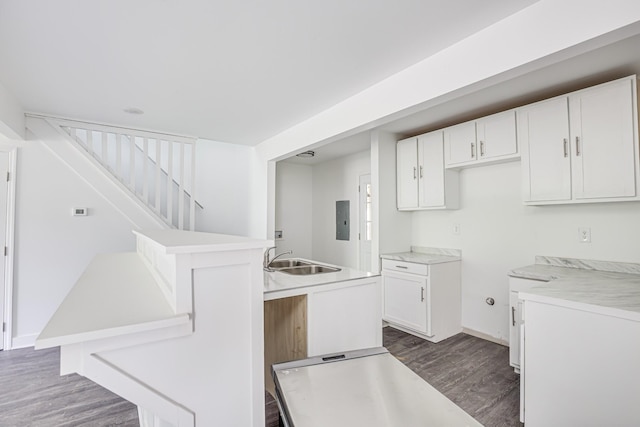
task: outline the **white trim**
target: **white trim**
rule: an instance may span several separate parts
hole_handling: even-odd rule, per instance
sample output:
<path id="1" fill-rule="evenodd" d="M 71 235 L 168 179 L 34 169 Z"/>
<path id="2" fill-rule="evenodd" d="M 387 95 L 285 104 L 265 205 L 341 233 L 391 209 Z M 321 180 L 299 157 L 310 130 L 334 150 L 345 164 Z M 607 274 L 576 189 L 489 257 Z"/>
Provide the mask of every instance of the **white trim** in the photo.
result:
<path id="1" fill-rule="evenodd" d="M 13 147 L 0 147 L 0 151 L 8 152 L 8 164 L 9 180 L 7 194 L 6 240 L 7 254 L 4 258 L 4 317 L 2 320 L 5 324 L 5 328 L 3 344 L 3 350 L 11 350 L 14 346 L 12 345 L 13 337 L 13 292 L 14 240 L 15 218 L 15 210 L 17 149 L 14 145 Z"/>
<path id="2" fill-rule="evenodd" d="M 463 327 L 461 332 L 469 335 L 504 346 L 509 347 L 508 341 L 493 337 L 493 336 L 471 329 Z"/>
<path id="3" fill-rule="evenodd" d="M 15 337 L 12 340 L 11 349 L 16 349 L 30 347 L 35 347 L 35 342 L 38 336 L 37 332 L 36 334 L 32 334 Z"/>
<path id="4" fill-rule="evenodd" d="M 27 113 L 24 115 L 28 118 L 30 117 L 56 121 L 61 126 L 68 126 L 83 129 L 88 129 L 105 132 L 111 132 L 150 138 L 166 140 L 168 138 L 174 141 L 183 143 L 194 144 L 197 139 L 196 137 L 154 131 L 129 128 L 101 123 L 82 121 L 59 117 L 34 113 Z"/>

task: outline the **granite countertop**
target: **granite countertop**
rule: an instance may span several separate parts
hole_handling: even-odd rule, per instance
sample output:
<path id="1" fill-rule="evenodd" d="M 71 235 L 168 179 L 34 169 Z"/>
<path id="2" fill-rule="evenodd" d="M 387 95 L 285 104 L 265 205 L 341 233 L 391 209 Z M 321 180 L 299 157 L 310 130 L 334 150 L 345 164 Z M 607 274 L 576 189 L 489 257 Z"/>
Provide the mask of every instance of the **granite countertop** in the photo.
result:
<path id="1" fill-rule="evenodd" d="M 306 293 L 305 289 L 311 287 L 366 278 L 379 276 L 379 274 L 354 269 L 311 260 L 305 260 L 310 262 L 340 268 L 340 271 L 309 275 L 292 275 L 282 272 L 276 271 L 270 272 L 264 271 L 264 300 L 278 298 L 277 294 L 284 294 L 289 297 L 291 293 L 298 294 L 302 294 Z"/>
<path id="2" fill-rule="evenodd" d="M 536 257 L 536 264 L 514 269 L 507 274 L 511 277 L 537 280 L 541 282 L 529 290 L 520 292 L 518 296 L 522 299 L 554 304 L 582 310 L 640 321 L 640 264 L 610 262 L 548 257 Z"/>
<path id="3" fill-rule="evenodd" d="M 433 264 L 460 261 L 461 259 L 461 251 L 457 249 L 451 249 L 431 248 L 412 246 L 410 251 L 404 252 L 386 254 L 382 254 L 379 256 L 383 259 L 402 261 L 423 264 Z"/>

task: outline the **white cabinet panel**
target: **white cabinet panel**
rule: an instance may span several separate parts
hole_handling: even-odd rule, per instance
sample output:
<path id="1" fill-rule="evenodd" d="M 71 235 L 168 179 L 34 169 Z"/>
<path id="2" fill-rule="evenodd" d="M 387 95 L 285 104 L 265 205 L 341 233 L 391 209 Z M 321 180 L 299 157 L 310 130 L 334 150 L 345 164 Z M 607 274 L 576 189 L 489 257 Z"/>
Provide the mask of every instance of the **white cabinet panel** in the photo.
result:
<path id="1" fill-rule="evenodd" d="M 397 205 L 398 209 L 416 208 L 418 205 L 418 190 L 417 149 L 416 138 L 410 138 L 398 142 L 396 147 L 397 153 L 397 162 L 396 166 L 397 180 Z"/>
<path id="2" fill-rule="evenodd" d="M 521 374 L 524 378 L 524 423 L 528 427 L 565 426 L 640 426 L 640 412 L 637 407 L 640 400 L 640 339 L 640 322 L 628 319 L 589 312 L 583 309 L 577 309 L 546 303 L 525 300 L 524 347 L 525 364 Z"/>
<path id="3" fill-rule="evenodd" d="M 412 329 L 430 335 L 430 314 L 427 309 L 427 304 L 428 282 L 427 278 L 416 275 L 389 272 L 384 275 L 384 319 L 389 321 Z"/>
<path id="4" fill-rule="evenodd" d="M 634 117 L 633 98 L 635 87 L 632 80 L 623 80 L 581 92 L 570 97 L 570 118 L 574 156 L 573 171 L 575 198 L 580 199 L 622 197 L 631 197 L 636 195 L 635 165 L 636 161 L 634 139 Z"/>
<path id="5" fill-rule="evenodd" d="M 419 203 L 419 207 L 436 207 L 445 205 L 445 181 L 444 158 L 443 135 L 442 130 L 418 136 L 418 149 Z"/>
<path id="6" fill-rule="evenodd" d="M 534 104 L 518 109 L 518 138 L 522 145 L 523 201 L 527 204 L 536 205 L 551 204 L 640 200 L 638 193 L 639 177 L 638 156 L 636 76 L 626 78 Z"/>
<path id="7" fill-rule="evenodd" d="M 308 357 L 326 354 L 374 347 L 382 345 L 381 294 L 380 281 L 378 277 L 364 280 L 359 285 L 345 284 L 337 288 L 310 292 L 307 297 L 307 329 Z"/>
<path id="8" fill-rule="evenodd" d="M 383 302 L 383 319 L 393 326 L 432 342 L 438 342 L 461 332 L 461 286 L 460 261 L 431 264 L 423 264 L 389 260 L 384 259 L 382 264 Z M 409 264 L 414 266 L 405 269 Z"/>
<path id="9" fill-rule="evenodd" d="M 515 155 L 518 153 L 516 134 L 515 110 L 510 110 L 502 113 L 495 114 L 476 120 L 477 145 L 478 149 L 477 156 L 479 160 Z"/>
<path id="10" fill-rule="evenodd" d="M 522 152 L 523 196 L 525 201 L 562 200 L 571 200 L 571 163 L 569 141 L 568 101 L 565 96 L 520 109 L 517 113 L 518 123 L 518 139 L 521 145 Z"/>
<path id="11" fill-rule="evenodd" d="M 443 131 L 433 132 L 399 141 L 397 145 L 396 173 L 397 177 L 397 206 L 399 210 L 444 209 L 458 209 L 458 172 L 444 169 Z"/>
<path id="12" fill-rule="evenodd" d="M 446 162 L 447 166 L 464 164 L 473 161 L 477 160 L 476 133 L 476 127 L 474 121 L 456 125 L 445 129 L 444 133 L 446 152 Z"/>

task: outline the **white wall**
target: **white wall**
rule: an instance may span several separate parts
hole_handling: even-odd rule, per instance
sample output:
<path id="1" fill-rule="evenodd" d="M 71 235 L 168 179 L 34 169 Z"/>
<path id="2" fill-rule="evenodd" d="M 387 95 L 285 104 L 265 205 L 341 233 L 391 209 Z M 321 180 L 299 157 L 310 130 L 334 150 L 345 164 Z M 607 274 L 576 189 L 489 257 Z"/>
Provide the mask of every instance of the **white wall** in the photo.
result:
<path id="1" fill-rule="evenodd" d="M 320 261 L 354 268 L 358 268 L 358 233 L 359 221 L 358 192 L 359 176 L 371 172 L 370 150 L 368 150 L 338 159 L 321 163 L 313 167 L 313 259 Z M 336 240 L 336 201 L 350 200 L 350 241 Z"/>
<path id="2" fill-rule="evenodd" d="M 251 157 L 254 149 L 250 147 L 201 139 L 196 142 L 196 188 L 195 192 L 196 200 L 203 205 L 204 209 L 196 208 L 196 230 L 200 231 L 249 236 L 250 232 L 250 218 L 252 211 L 250 207 Z"/>
<path id="3" fill-rule="evenodd" d="M 29 141 L 19 145 L 17 157 L 15 247 L 13 317 L 13 347 L 30 346 L 94 255 L 98 253 L 135 250 L 135 240 L 131 231 L 133 226 L 123 215 L 57 158 L 38 141 Z M 76 218 L 70 214 L 73 207 L 88 207 L 89 216 Z"/>
<path id="4" fill-rule="evenodd" d="M 313 170 L 312 166 L 280 162 L 276 165 L 276 191 L 275 230 L 283 230 L 283 239 L 276 241 L 276 252 L 281 253 L 293 249 L 293 257 L 305 258 L 310 259 L 312 255 L 312 220 Z"/>
<path id="5" fill-rule="evenodd" d="M 521 189 L 520 162 L 464 169 L 460 175 L 461 209 L 454 211 L 422 211 L 412 213 L 412 245 L 462 249 L 463 326 L 502 340 L 508 340 L 508 269 L 533 264 L 535 255 L 540 255 L 640 263 L 640 202 L 608 203 L 530 207 L 522 205 L 520 193 Z M 579 243 L 578 227 L 590 227 L 592 232 L 592 244 Z M 492 307 L 484 302 L 490 295 L 497 303 Z M 453 234 L 453 225 L 460 224 L 460 235 Z"/>
<path id="6" fill-rule="evenodd" d="M 23 139 L 25 135 L 25 122 L 23 109 L 14 96 L 0 83 L 0 134 L 4 135 L 7 139 Z"/>

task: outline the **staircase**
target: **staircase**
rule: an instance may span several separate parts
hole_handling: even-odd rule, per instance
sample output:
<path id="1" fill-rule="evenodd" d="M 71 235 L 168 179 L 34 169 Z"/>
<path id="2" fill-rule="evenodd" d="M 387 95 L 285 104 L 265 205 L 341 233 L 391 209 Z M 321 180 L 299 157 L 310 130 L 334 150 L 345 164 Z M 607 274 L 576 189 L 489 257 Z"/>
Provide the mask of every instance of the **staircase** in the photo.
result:
<path id="1" fill-rule="evenodd" d="M 186 137 L 123 128 L 70 120 L 46 117 L 46 121 L 88 157 L 106 174 L 117 181 L 127 191 L 170 228 L 193 231 L 195 227 L 195 210 L 204 208 L 193 198 L 195 182 L 195 139 Z"/>

